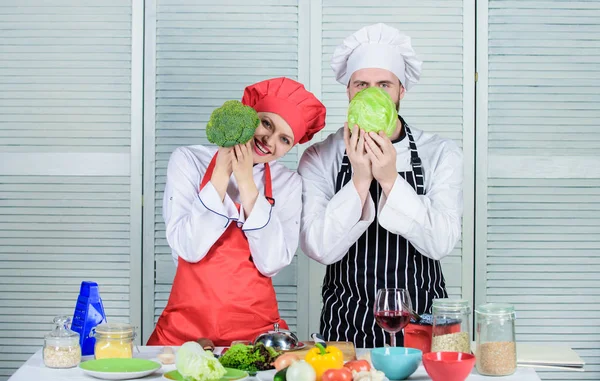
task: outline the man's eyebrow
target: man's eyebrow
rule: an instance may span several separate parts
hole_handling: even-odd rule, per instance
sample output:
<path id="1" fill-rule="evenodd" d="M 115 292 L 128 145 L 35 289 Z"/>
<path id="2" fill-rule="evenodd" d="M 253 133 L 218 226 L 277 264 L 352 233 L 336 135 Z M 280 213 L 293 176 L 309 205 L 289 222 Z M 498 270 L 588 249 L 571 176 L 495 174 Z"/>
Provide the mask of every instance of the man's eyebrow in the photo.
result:
<path id="1" fill-rule="evenodd" d="M 376 83 L 381 84 L 392 84 L 393 82 L 389 80 L 381 80 L 383 81 L 379 81 Z"/>
<path id="2" fill-rule="evenodd" d="M 366 83 L 366 81 L 362 80 L 355 80 L 354 79 L 353 84 Z"/>

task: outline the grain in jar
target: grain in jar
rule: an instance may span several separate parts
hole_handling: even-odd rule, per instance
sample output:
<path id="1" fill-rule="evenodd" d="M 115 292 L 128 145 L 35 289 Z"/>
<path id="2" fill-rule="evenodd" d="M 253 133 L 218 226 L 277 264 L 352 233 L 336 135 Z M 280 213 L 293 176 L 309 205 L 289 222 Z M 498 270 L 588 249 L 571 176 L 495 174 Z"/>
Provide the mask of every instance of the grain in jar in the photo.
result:
<path id="1" fill-rule="evenodd" d="M 470 343 L 470 338 L 468 332 L 458 332 L 449 334 L 434 336 L 432 339 L 431 352 L 460 352 L 469 353 L 471 352 Z"/>
<path id="2" fill-rule="evenodd" d="M 496 376 L 505 376 L 513 374 L 516 371 L 517 365 L 516 342 L 515 337 L 515 315 L 514 308 L 511 304 L 489 303 L 477 307 L 475 311 L 476 315 L 476 367 L 478 372 L 483 375 Z"/>
<path id="3" fill-rule="evenodd" d="M 63 369 L 76 367 L 81 362 L 81 349 L 79 341 L 80 335 L 69 328 L 70 318 L 67 316 L 58 316 L 53 321 L 55 325 L 53 331 L 46 335 L 44 339 L 44 346 L 42 352 L 43 360 L 46 367 L 50 368 Z"/>
<path id="4" fill-rule="evenodd" d="M 487 342 L 479 345 L 476 354 L 476 366 L 479 373 L 484 375 L 497 376 L 504 376 L 513 374 L 516 369 L 516 342 Z"/>
<path id="5" fill-rule="evenodd" d="M 434 299 L 432 308 L 433 316 L 432 339 L 431 352 L 458 352 L 471 353 L 470 338 L 470 320 L 471 312 L 468 300 L 458 299 Z"/>

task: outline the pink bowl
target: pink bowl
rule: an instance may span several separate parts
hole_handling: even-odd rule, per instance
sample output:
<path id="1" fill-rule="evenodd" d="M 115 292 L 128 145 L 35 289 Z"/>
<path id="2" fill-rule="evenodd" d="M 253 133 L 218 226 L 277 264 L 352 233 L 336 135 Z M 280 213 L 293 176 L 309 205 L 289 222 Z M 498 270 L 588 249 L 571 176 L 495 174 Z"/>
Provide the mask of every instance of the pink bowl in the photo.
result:
<path id="1" fill-rule="evenodd" d="M 459 352 L 431 352 L 422 355 L 422 361 L 426 371 L 433 381 L 464 381 L 469 375 L 475 364 L 475 355 Z"/>

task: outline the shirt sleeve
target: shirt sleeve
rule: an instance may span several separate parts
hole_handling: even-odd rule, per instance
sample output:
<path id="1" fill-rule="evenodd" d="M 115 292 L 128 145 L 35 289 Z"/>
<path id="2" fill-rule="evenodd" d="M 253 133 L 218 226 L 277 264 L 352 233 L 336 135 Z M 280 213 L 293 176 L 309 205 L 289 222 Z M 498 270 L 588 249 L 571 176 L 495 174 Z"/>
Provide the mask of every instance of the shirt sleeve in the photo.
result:
<path id="1" fill-rule="evenodd" d="M 275 197 L 275 204 L 271 205 L 263 194 L 259 195 L 247 219 L 243 222 L 244 211 L 240 210 L 240 221 L 243 221 L 242 230 L 246 236 L 248 240 L 253 261 L 260 273 L 268 277 L 272 277 L 291 263 L 298 247 L 302 201 L 302 188 L 300 175 L 295 174 L 283 189 L 279 189 Z"/>
<path id="2" fill-rule="evenodd" d="M 378 207 L 378 220 L 380 225 L 388 231 L 403 236 L 422 254 L 435 260 L 439 260 L 451 253 L 461 236 L 461 229 L 463 205 L 463 158 L 461 150 L 457 147 L 442 155 L 437 166 L 432 166 L 433 170 L 428 176 L 432 176 L 430 185 L 425 195 L 418 195 L 414 189 L 402 178 L 398 177 L 388 197 L 383 192 Z"/>
<path id="3" fill-rule="evenodd" d="M 188 262 L 195 263 L 204 258 L 210 249 L 227 228 L 230 222 L 237 219 L 239 214 L 232 200 L 226 195 L 223 203 L 218 193 L 210 181 L 199 193 L 198 169 L 192 158 L 183 149 L 179 148 L 173 152 L 168 164 L 167 179 L 163 201 L 163 216 L 166 227 L 166 239 L 172 250 L 172 255 L 176 265 L 179 257 Z M 202 171 L 199 178 L 203 177 L 204 171 Z"/>
<path id="4" fill-rule="evenodd" d="M 360 237 L 364 233 L 375 218 L 375 207 L 370 194 L 363 207 L 354 182 L 350 181 L 336 194 L 334 181 L 315 147 L 315 145 L 306 150 L 301 159 L 298 170 L 303 180 L 303 208 L 300 238 L 300 246 L 305 254 L 311 258 L 323 264 L 332 264 L 343 258 L 349 249 Z"/>

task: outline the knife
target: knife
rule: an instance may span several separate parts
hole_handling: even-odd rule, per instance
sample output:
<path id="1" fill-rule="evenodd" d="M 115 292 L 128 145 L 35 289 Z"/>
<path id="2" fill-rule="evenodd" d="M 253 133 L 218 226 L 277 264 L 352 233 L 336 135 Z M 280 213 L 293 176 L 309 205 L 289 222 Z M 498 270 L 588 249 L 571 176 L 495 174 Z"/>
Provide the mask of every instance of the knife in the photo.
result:
<path id="1" fill-rule="evenodd" d="M 415 320 L 416 324 L 417 322 L 418 324 L 421 319 L 420 315 L 417 314 L 413 309 L 409 309 L 409 313 L 411 317 Z"/>
<path id="2" fill-rule="evenodd" d="M 312 332 L 311 337 L 315 343 L 321 343 L 325 348 L 327 345 L 323 337 L 320 333 L 313 333 Z"/>

